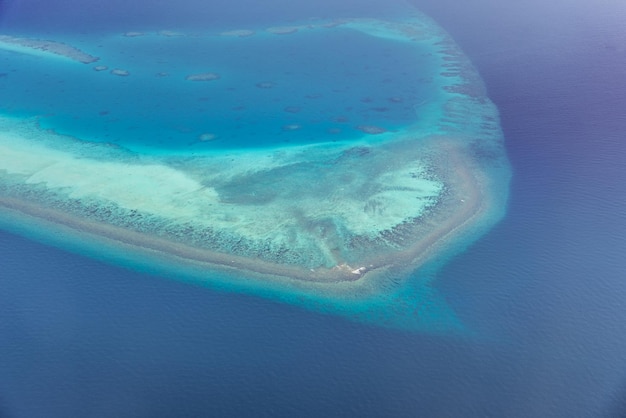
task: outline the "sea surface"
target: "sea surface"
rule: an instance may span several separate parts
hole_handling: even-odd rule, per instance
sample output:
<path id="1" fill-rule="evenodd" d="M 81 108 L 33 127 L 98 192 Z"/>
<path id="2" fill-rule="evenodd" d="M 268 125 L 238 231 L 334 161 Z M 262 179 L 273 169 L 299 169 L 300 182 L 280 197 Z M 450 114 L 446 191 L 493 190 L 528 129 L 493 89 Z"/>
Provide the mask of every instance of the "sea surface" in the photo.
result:
<path id="1" fill-rule="evenodd" d="M 623 416 L 626 411 L 626 262 L 623 256 L 626 249 L 626 146 L 622 144 L 626 130 L 626 79 L 620 70 L 626 67 L 626 13 L 620 2 L 499 2 L 488 0 L 467 3 L 423 0 L 413 2 L 450 33 L 477 67 L 500 114 L 513 175 L 506 217 L 489 233 L 437 272 L 436 286 L 471 335 L 439 335 L 391 330 L 251 296 L 216 291 L 99 262 L 0 231 L 0 417 L 336 416 L 491 416 L 498 417 Z M 229 4 L 187 2 L 173 10 L 168 2 L 100 3 L 87 14 L 84 2 L 0 1 L 0 29 L 58 30 L 68 26 L 93 34 L 111 28 L 127 31 L 138 18 L 160 27 L 219 25 L 219 10 L 232 21 L 244 23 L 296 19 L 319 14 L 319 3 L 275 1 L 241 10 Z M 327 14 L 373 16 L 388 12 L 384 2 L 347 2 L 323 7 Z"/>
<path id="2" fill-rule="evenodd" d="M 364 135 L 356 127 L 370 125 L 393 131 L 417 122 L 417 107 L 436 98 L 437 86 L 417 79 L 432 79 L 437 68 L 429 49 L 420 50 L 410 43 L 391 41 L 346 28 L 300 29 L 296 34 L 274 35 L 263 32 L 268 23 L 259 22 L 246 28 L 260 32 L 248 37 L 220 36 L 217 28 L 199 29 L 177 35 L 161 35 L 157 25 L 138 22 L 133 23 L 143 31 L 141 36 L 123 36 L 126 31 L 108 32 L 33 34 L 42 38 L 65 42 L 97 55 L 100 60 L 89 66 L 62 59 L 49 59 L 43 72 L 40 56 L 16 58 L 13 53 L 4 56 L 3 100 L 0 111 L 10 114 L 40 116 L 39 124 L 58 133 L 96 142 L 116 144 L 133 150 L 154 148 L 187 152 L 221 149 L 257 148 L 317 143 L 322 137 L 334 142 L 356 140 Z M 205 73 L 212 73 L 218 79 L 207 81 L 189 81 L 186 77 Z M 110 74 L 115 68 L 129 72 L 124 76 Z M 15 30 L 15 36 L 24 36 L 23 31 Z M 105 70 L 93 71 L 103 65 Z"/>

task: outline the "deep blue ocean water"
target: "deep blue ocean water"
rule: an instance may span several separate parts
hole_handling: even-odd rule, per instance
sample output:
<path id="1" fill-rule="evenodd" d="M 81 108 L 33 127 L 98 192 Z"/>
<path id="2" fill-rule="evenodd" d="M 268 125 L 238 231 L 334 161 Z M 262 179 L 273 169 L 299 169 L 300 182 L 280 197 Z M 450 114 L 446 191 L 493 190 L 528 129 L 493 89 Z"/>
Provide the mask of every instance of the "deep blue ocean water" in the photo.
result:
<path id="1" fill-rule="evenodd" d="M 494 230 L 448 264 L 437 276 L 438 287 L 474 334 L 474 338 L 406 333 L 361 324 L 253 297 L 222 293 L 114 267 L 4 233 L 0 234 L 0 417 L 121 416 L 501 416 L 621 416 L 626 410 L 626 293 L 624 256 L 626 229 L 626 148 L 622 143 L 626 129 L 626 81 L 620 70 L 626 66 L 624 10 L 618 2 L 573 5 L 568 1 L 515 3 L 486 0 L 465 5 L 447 1 L 415 3 L 451 33 L 480 71 L 492 99 L 498 105 L 514 173 L 507 216 Z M 26 13 L 27 2 L 0 2 L 4 25 L 9 25 L 11 14 Z M 54 11 L 38 9 L 31 21 L 62 25 Z M 359 5 L 367 15 L 381 7 Z"/>

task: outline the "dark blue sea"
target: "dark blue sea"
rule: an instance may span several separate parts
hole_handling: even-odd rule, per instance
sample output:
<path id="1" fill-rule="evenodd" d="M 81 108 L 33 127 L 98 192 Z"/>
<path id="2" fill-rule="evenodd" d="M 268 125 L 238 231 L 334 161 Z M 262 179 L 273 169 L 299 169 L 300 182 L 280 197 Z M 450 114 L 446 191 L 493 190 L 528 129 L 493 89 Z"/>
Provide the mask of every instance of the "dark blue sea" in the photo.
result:
<path id="1" fill-rule="evenodd" d="M 626 76 L 626 8 L 618 1 L 584 2 L 531 0 L 524 2 L 481 0 L 470 2 L 415 0 L 414 4 L 448 31 L 476 66 L 500 115 L 513 175 L 506 215 L 491 231 L 440 270 L 434 284 L 472 334 L 460 336 L 398 331 L 242 294 L 222 292 L 112 266 L 0 231 L 0 418 L 47 417 L 355 416 L 368 417 L 617 417 L 626 415 L 626 147 Z M 95 31 L 116 26 L 125 31 L 137 18 L 162 26 L 220 24 L 213 9 L 243 23 L 279 17 L 281 21 L 316 15 L 320 9 L 312 3 L 277 0 L 243 9 L 215 2 L 176 8 L 164 0 L 149 3 L 97 2 L 86 14 L 84 2 L 66 0 L 53 2 L 0 0 L 0 30 L 21 26 L 43 32 L 72 25 L 74 30 Z M 332 15 L 347 15 L 357 9 L 365 16 L 379 16 L 385 3 L 347 1 L 333 6 Z"/>

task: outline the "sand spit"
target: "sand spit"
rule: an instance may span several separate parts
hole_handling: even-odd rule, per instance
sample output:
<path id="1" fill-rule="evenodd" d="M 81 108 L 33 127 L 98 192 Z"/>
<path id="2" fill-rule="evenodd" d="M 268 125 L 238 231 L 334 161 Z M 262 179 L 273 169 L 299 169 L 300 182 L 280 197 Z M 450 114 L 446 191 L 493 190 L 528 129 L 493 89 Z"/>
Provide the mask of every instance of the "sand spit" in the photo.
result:
<path id="1" fill-rule="evenodd" d="M 19 37 L 15 37 L 4 35 L 0 35 L 0 48 L 14 49 L 18 51 L 22 48 L 26 50 L 32 50 L 57 55 L 85 64 L 90 64 L 99 60 L 99 57 L 93 56 L 82 51 L 72 46 L 59 42 L 29 38 Z"/>
<path id="2" fill-rule="evenodd" d="M 6 209 L 16 211 L 23 215 L 35 218 L 40 222 L 44 222 L 69 228 L 78 234 L 91 236 L 93 240 L 97 241 L 102 238 L 113 241 L 120 247 L 128 247 L 132 250 L 156 252 L 166 259 L 173 257 L 188 263 L 199 264 L 213 270 L 237 270 L 266 275 L 313 282 L 352 281 L 360 277 L 352 273 L 352 268 L 346 265 L 342 265 L 332 269 L 321 269 L 315 270 L 303 269 L 293 266 L 270 263 L 260 260 L 254 260 L 239 256 L 210 251 L 167 240 L 156 236 L 140 233 L 111 225 L 91 221 L 75 217 L 54 209 L 37 205 L 29 202 L 0 196 L 0 206 Z"/>

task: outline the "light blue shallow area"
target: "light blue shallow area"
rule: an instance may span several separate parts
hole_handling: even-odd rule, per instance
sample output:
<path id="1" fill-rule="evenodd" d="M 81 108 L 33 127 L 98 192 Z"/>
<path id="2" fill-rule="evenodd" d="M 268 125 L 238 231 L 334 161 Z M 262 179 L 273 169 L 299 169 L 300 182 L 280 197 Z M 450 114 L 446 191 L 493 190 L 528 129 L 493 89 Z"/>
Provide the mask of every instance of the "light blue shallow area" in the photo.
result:
<path id="1" fill-rule="evenodd" d="M 42 126 L 86 140 L 113 143 L 132 148 L 152 147 L 177 151 L 226 148 L 271 147 L 358 139 L 364 134 L 356 127 L 373 125 L 391 131 L 417 122 L 416 107 L 432 100 L 439 94 L 432 81 L 437 64 L 432 54 L 422 45 L 378 38 L 347 28 L 328 28 L 297 32 L 289 35 L 271 35 L 261 29 L 252 37 L 220 37 L 213 33 L 194 33 L 187 36 L 159 36 L 153 31 L 142 37 L 124 37 L 120 32 L 104 36 L 65 35 L 62 40 L 101 58 L 96 64 L 86 65 L 60 59 L 54 60 L 2 51 L 0 57 L 7 69 L 0 81 L 4 93 L 0 111 L 14 114 L 23 112 L 44 116 L 41 120 Z M 221 78 L 211 81 L 187 81 L 186 75 L 206 72 L 218 73 Z M 109 74 L 114 67 L 126 70 L 131 74 L 125 77 Z M 200 135 L 209 133 L 217 138 L 207 142 L 199 141 Z M 96 65 L 109 66 L 107 70 L 95 71 L 90 68 Z"/>

